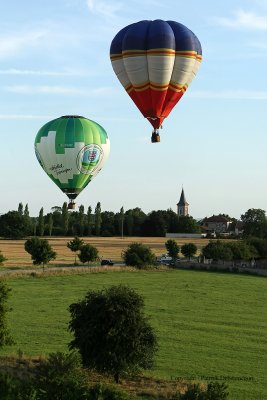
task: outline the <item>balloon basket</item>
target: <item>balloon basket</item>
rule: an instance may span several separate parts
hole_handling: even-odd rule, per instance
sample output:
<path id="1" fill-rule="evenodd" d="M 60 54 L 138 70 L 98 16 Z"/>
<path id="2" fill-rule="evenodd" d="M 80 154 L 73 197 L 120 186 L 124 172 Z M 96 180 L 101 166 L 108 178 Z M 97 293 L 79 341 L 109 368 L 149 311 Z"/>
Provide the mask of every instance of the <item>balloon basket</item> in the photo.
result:
<path id="1" fill-rule="evenodd" d="M 75 209 L 75 203 L 74 202 L 70 202 L 68 205 L 68 209 L 72 210 Z"/>
<path id="2" fill-rule="evenodd" d="M 154 143 L 160 142 L 160 136 L 157 132 L 153 132 L 151 138 L 151 142 Z"/>

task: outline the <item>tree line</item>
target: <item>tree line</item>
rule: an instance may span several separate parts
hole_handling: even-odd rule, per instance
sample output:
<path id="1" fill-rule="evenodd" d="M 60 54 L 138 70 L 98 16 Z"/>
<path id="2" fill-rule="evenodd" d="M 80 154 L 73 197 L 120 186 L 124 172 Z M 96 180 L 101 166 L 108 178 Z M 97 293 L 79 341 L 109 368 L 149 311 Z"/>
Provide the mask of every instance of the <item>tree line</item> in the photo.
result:
<path id="1" fill-rule="evenodd" d="M 200 233 L 202 230 L 201 221 L 197 221 L 191 216 L 178 216 L 172 209 L 164 210 L 154 210 L 146 214 L 138 207 L 131 209 L 125 211 L 123 207 L 116 213 L 109 211 L 102 211 L 100 202 L 97 203 L 94 211 L 90 205 L 87 209 L 82 205 L 79 206 L 78 211 L 68 211 L 67 202 L 63 202 L 62 208 L 58 206 L 52 207 L 51 212 L 44 214 L 43 206 L 40 210 L 38 217 L 31 217 L 27 203 L 24 208 L 23 203 L 19 203 L 18 209 L 4 214 L 0 215 L 0 237 L 11 238 L 21 238 L 29 236 L 130 236 L 153 236 L 164 237 L 167 232 L 178 233 Z M 243 237 L 255 237 L 267 239 L 267 218 L 264 210 L 251 208 L 241 215 L 241 220 L 243 227 Z"/>
<path id="2" fill-rule="evenodd" d="M 44 214 L 43 206 L 40 210 L 38 217 L 31 217 L 29 213 L 28 205 L 24 206 L 20 203 L 17 210 L 9 212 L 0 216 L 0 236 L 8 238 L 22 238 L 28 236 L 106 236 L 165 236 L 166 232 L 178 232 L 195 233 L 200 232 L 200 225 L 190 216 L 178 216 L 172 209 L 153 211 L 146 214 L 138 207 L 124 211 L 123 207 L 116 213 L 109 211 L 101 211 L 101 202 L 98 202 L 94 210 L 89 206 L 86 211 L 84 206 L 80 205 L 78 211 L 69 211 L 65 201 L 61 207 L 56 206 L 52 208 L 50 213 Z"/>

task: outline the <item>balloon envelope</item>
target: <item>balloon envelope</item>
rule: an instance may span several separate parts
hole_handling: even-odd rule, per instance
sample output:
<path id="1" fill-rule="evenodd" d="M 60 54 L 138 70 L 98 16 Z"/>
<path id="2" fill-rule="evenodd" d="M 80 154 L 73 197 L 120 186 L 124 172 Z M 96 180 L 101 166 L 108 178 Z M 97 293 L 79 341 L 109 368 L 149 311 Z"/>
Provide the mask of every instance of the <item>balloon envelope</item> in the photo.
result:
<path id="1" fill-rule="evenodd" d="M 71 199 L 75 199 L 79 193 L 83 190 L 102 168 L 108 157 L 110 149 L 110 143 L 106 131 L 100 125 L 93 121 L 80 116 L 64 116 L 53 120 L 44 125 L 37 134 L 35 141 L 35 150 L 38 161 L 47 174 L 60 189 Z"/>
<path id="2" fill-rule="evenodd" d="M 159 20 L 149 21 L 145 20 L 127 26 L 117 33 L 111 44 L 110 55 L 113 68 L 120 82 L 141 112 L 149 121 L 156 130 L 161 126 L 163 121 L 181 98 L 197 72 L 202 58 L 201 44 L 195 34 L 185 26 L 177 22 Z"/>

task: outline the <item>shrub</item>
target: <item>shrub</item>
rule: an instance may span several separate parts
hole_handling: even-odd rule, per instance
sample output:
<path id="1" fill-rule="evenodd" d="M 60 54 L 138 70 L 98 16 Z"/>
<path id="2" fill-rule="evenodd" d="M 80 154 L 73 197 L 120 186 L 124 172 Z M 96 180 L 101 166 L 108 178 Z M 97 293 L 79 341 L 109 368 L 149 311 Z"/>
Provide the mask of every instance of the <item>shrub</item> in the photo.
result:
<path id="1" fill-rule="evenodd" d="M 181 248 L 181 253 L 186 257 L 190 259 L 190 258 L 196 254 L 197 250 L 197 246 L 193 243 L 185 243 Z"/>
<path id="2" fill-rule="evenodd" d="M 143 313 L 144 303 L 143 298 L 132 289 L 127 286 L 120 285 L 118 286 L 113 286 L 105 290 L 88 292 L 85 298 L 79 302 L 70 305 L 71 319 L 69 326 L 70 331 L 74 334 L 74 339 L 70 342 L 69 347 L 73 349 L 77 348 L 81 354 L 83 365 L 88 368 L 95 369 L 99 372 L 112 374 L 118 383 L 120 374 L 124 372 L 135 372 L 141 369 L 149 369 L 153 364 L 153 359 L 157 346 L 157 341 L 153 330 Z"/>
<path id="3" fill-rule="evenodd" d="M 78 256 L 81 262 L 83 263 L 88 262 L 88 266 L 89 264 L 89 262 L 96 261 L 98 258 L 98 250 L 93 246 L 89 244 L 84 244 L 80 249 L 80 253 Z"/>
<path id="4" fill-rule="evenodd" d="M 126 265 L 130 266 L 134 266 L 138 268 L 141 268 L 148 265 L 152 265 L 156 264 L 156 257 L 152 252 L 150 248 L 140 243 L 133 243 L 128 246 L 128 247 L 122 254 L 123 259 Z"/>
<path id="5" fill-rule="evenodd" d="M 75 253 L 75 258 L 74 263 L 76 266 L 76 252 L 79 251 L 84 244 L 84 241 L 78 237 L 76 235 L 73 240 L 68 242 L 67 245 L 67 246 L 71 251 Z"/>
<path id="6" fill-rule="evenodd" d="M 49 261 L 56 258 L 56 254 L 52 249 L 52 248 L 49 243 L 48 240 L 35 237 L 30 239 L 29 239 L 25 242 L 24 247 L 26 251 L 30 254 L 34 265 L 38 265 L 43 264 L 43 270 L 45 264 L 49 263 Z"/>
<path id="7" fill-rule="evenodd" d="M 1 267 L 6 260 L 7 262 L 7 258 L 5 258 L 1 252 L 0 250 L 0 265 Z"/>
<path id="8" fill-rule="evenodd" d="M 174 396 L 172 400 L 223 400 L 227 399 L 229 393 L 227 391 L 227 386 L 223 383 L 214 382 L 210 382 L 205 390 L 202 390 L 199 384 L 195 384 L 189 385 L 185 393 L 184 394 L 178 393 Z"/>
<path id="9" fill-rule="evenodd" d="M 7 314 L 11 309 L 7 304 L 7 303 L 11 289 L 2 281 L 0 279 L 0 347 L 2 347 L 5 345 L 9 345 L 13 343 L 7 324 Z"/>
<path id="10" fill-rule="evenodd" d="M 114 387 L 101 384 L 97 384 L 89 389 L 89 391 L 88 400 L 130 400 L 134 398 L 125 392 L 119 389 Z"/>
<path id="11" fill-rule="evenodd" d="M 180 250 L 179 246 L 175 240 L 169 239 L 165 244 L 166 249 L 168 252 L 169 256 L 173 258 L 174 259 L 178 258 L 178 255 Z"/>
<path id="12" fill-rule="evenodd" d="M 87 390 L 86 376 L 85 375 L 81 368 L 80 358 L 77 353 L 72 352 L 67 354 L 58 352 L 56 353 L 51 353 L 46 361 L 42 362 L 36 369 L 36 377 L 35 384 L 38 400 L 79 400 L 83 399 Z"/>
<path id="13" fill-rule="evenodd" d="M 36 396 L 36 392 L 34 388 L 33 383 L 30 379 L 23 378 L 23 380 L 18 378 L 16 380 L 11 374 L 4 372 L 0 372 L 0 400 L 38 400 Z"/>

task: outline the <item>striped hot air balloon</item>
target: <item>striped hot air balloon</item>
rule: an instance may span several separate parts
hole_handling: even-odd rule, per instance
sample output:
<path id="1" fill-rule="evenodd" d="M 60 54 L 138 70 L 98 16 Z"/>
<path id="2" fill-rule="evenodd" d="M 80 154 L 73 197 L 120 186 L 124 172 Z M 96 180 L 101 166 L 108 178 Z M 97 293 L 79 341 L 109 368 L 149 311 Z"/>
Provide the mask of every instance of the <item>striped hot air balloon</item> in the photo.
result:
<path id="1" fill-rule="evenodd" d="M 42 127 L 37 134 L 35 141 L 35 152 L 38 160 L 43 169 L 56 185 L 70 198 L 69 207 L 71 209 L 75 207 L 74 200 L 103 167 L 108 157 L 110 149 L 110 143 L 106 131 L 100 125 L 93 121 L 80 116 L 63 116 L 49 122 Z"/>
<path id="2" fill-rule="evenodd" d="M 143 115 L 153 126 L 152 142 L 160 141 L 158 130 L 164 120 L 184 94 L 197 72 L 202 58 L 201 44 L 195 34 L 185 26 L 177 22 L 158 20 L 150 21 L 144 20 L 127 26 L 117 33 L 111 44 L 110 55 L 113 68 L 120 82 Z"/>

